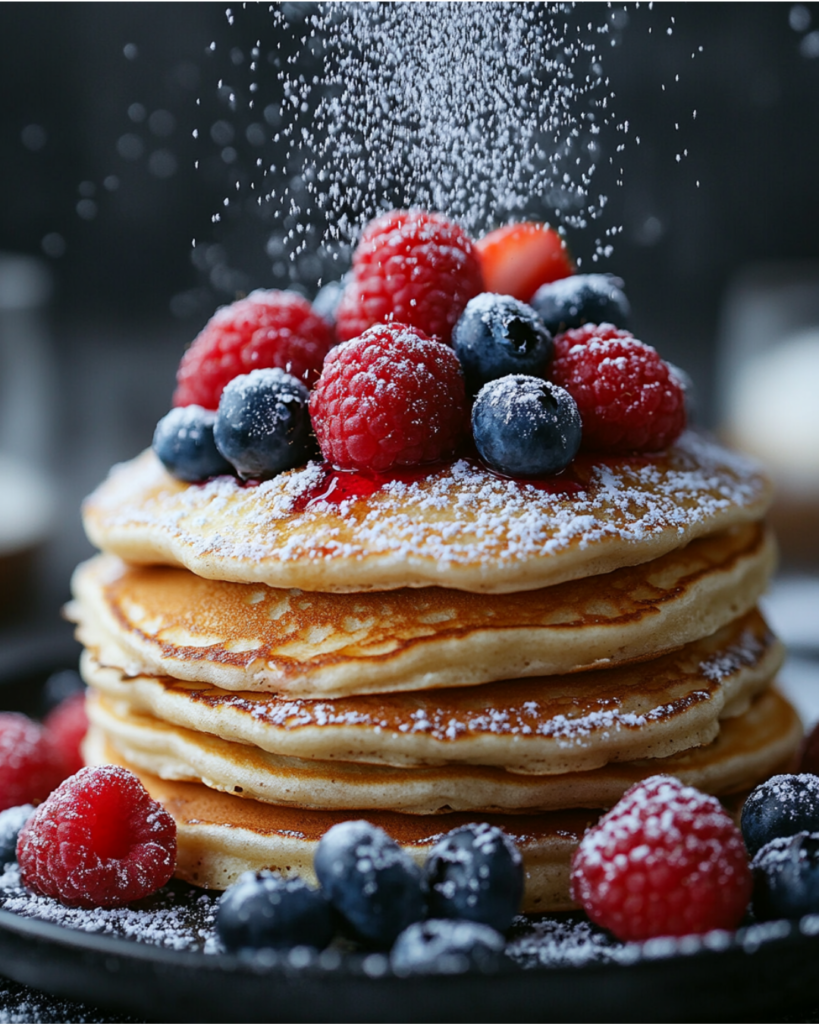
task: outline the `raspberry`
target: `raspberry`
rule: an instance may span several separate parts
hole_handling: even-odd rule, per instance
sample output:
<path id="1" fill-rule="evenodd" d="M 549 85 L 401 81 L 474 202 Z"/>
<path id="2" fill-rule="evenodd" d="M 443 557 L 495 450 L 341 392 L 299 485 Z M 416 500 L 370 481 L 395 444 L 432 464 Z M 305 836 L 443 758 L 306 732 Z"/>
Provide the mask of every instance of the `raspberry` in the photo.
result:
<path id="1" fill-rule="evenodd" d="M 397 466 L 413 466 L 453 455 L 466 427 L 465 384 L 458 359 L 449 347 L 426 337 L 420 330 L 401 324 L 393 323 L 370 328 L 359 338 L 340 345 L 330 353 L 309 402 L 314 430 L 325 459 L 340 468 L 385 471 Z"/>
<path id="2" fill-rule="evenodd" d="M 583 449 L 621 453 L 632 451 L 656 451 L 672 443 L 684 428 L 686 420 L 683 388 L 653 348 L 637 340 L 628 332 L 608 324 L 596 325 L 590 324 L 561 334 L 555 340 L 555 354 L 549 375 L 553 381 L 567 390 L 576 401 L 583 423 Z"/>
<path id="3" fill-rule="evenodd" d="M 486 291 L 512 296 L 529 303 L 540 286 L 568 276 L 575 272 L 572 262 L 561 237 L 544 223 L 524 222 L 503 227 L 489 233 L 476 243 L 481 263 Z"/>
<path id="4" fill-rule="evenodd" d="M 20 833 L 17 850 L 23 884 L 37 893 L 58 898 L 64 905 L 89 908 L 119 906 L 153 893 L 167 882 L 173 874 L 176 860 L 176 823 L 169 813 L 152 799 L 134 774 L 118 766 L 87 767 L 66 780 L 34 813 Z"/>
<path id="5" fill-rule="evenodd" d="M 47 742 L 42 727 L 24 715 L 16 713 L 5 712 L 0 714 L 0 811 L 22 804 L 44 800 L 66 775 L 59 752 Z"/>
<path id="6" fill-rule="evenodd" d="M 395 321 L 412 326 L 448 344 L 452 330 L 469 300 L 484 289 L 479 259 L 474 245 L 462 229 L 440 215 L 414 210 L 391 212 L 376 219 L 367 226 L 354 253 L 352 277 L 346 285 L 336 313 L 336 333 L 341 341 L 357 337 L 374 324 Z"/>
<path id="7" fill-rule="evenodd" d="M 320 372 L 324 357 L 334 343 L 332 329 L 326 321 L 316 314 L 305 299 L 293 292 L 256 290 L 246 298 L 218 310 L 183 356 L 177 374 L 177 386 L 173 399 L 174 406 L 198 405 L 216 411 L 223 388 L 232 378 L 259 368 L 281 368 L 311 385 Z"/>
<path id="8" fill-rule="evenodd" d="M 55 749 L 62 760 L 64 767 L 63 776 L 73 775 L 84 766 L 84 760 L 80 751 L 80 745 L 88 729 L 88 719 L 85 706 L 85 693 L 79 692 L 68 697 L 49 713 L 44 723 L 46 741 Z"/>
<path id="9" fill-rule="evenodd" d="M 743 916 L 752 891 L 752 878 L 741 834 L 716 798 L 705 795 L 670 776 L 654 776 L 634 786 L 584 837 L 572 860 L 572 897 L 582 905 L 591 919 L 614 933 L 620 939 L 628 941 L 736 928 Z"/>

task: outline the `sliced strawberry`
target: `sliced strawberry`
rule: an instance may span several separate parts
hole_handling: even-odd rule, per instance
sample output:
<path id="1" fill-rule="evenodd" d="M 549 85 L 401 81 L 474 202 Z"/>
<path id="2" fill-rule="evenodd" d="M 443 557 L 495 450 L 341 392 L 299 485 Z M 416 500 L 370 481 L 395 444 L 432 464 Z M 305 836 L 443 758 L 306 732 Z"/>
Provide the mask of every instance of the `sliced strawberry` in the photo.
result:
<path id="1" fill-rule="evenodd" d="M 545 224 L 526 222 L 500 228 L 489 233 L 476 243 L 481 263 L 486 291 L 510 295 L 528 303 L 541 285 L 572 275 L 575 269 L 564 242 L 556 232 Z"/>

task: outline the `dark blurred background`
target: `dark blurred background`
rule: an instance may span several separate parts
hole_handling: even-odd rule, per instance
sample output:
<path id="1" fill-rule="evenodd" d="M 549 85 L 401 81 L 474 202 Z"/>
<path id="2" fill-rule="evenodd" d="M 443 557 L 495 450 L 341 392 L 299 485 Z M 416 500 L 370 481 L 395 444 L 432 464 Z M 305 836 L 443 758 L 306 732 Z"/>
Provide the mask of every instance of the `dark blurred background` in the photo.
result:
<path id="1" fill-rule="evenodd" d="M 272 48 L 268 4 L 241 6 L 233 25 L 221 3 L 11 4 L 0 5 L 0 182 L 0 252 L 37 258 L 34 264 L 0 264 L 0 292 L 28 288 L 29 300 L 17 302 L 15 343 L 38 349 L 28 370 L 42 399 L 30 427 L 0 441 L 43 467 L 54 485 L 55 519 L 38 584 L 36 620 L 47 620 L 67 595 L 70 567 L 90 550 L 79 528 L 78 504 L 114 461 L 128 458 L 149 443 L 154 423 L 168 408 L 178 357 L 216 307 L 253 287 L 282 286 L 284 269 L 275 245 L 264 248 L 265 224 L 212 222 L 227 192 L 245 177 L 259 134 L 230 98 L 231 74 L 241 81 L 256 41 Z M 721 419 L 718 373 L 726 310 L 762 265 L 776 265 L 778 273 L 807 279 L 814 295 L 819 243 L 819 4 L 707 4 L 613 5 L 614 45 L 603 52 L 618 118 L 630 121 L 625 152 L 605 152 L 593 187 L 610 198 L 603 221 L 568 235 L 570 247 L 588 269 L 607 269 L 624 278 L 634 311 L 634 332 L 694 376 L 702 420 L 712 426 Z M 591 264 L 594 240 L 610 225 L 623 225 L 607 262 Z M 287 5 L 301 18 L 312 5 Z"/>

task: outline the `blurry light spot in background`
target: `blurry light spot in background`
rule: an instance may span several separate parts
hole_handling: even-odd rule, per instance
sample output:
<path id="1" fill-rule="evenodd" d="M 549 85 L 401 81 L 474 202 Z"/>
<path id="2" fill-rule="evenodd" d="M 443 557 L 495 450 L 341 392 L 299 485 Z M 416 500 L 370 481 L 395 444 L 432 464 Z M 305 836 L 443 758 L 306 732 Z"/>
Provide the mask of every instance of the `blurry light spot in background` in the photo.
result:
<path id="1" fill-rule="evenodd" d="M 804 57 L 810 59 L 819 57 L 819 31 L 812 31 L 802 38 L 800 45 L 800 54 Z"/>
<path id="2" fill-rule="evenodd" d="M 664 233 L 665 228 L 661 220 L 657 217 L 652 215 L 646 218 L 641 225 L 639 225 L 634 234 L 634 240 L 639 244 L 645 246 L 652 246 L 658 243 Z"/>
<path id="3" fill-rule="evenodd" d="M 162 137 L 167 137 L 173 134 L 176 126 L 176 120 L 173 114 L 163 109 L 159 109 L 150 114 L 148 121 L 149 128 L 153 134 Z"/>
<path id="4" fill-rule="evenodd" d="M 90 181 L 82 181 L 78 187 L 78 191 L 81 196 L 87 198 L 93 197 L 96 192 L 96 185 Z"/>
<path id="5" fill-rule="evenodd" d="M 44 236 L 41 241 L 41 247 L 44 254 L 52 258 L 58 258 L 64 255 L 66 248 L 66 243 L 63 237 L 55 231 Z"/>
<path id="6" fill-rule="evenodd" d="M 131 133 L 125 133 L 117 141 L 117 151 L 124 159 L 131 160 L 137 160 L 143 155 L 144 147 L 142 140 L 137 136 Z"/>
<path id="7" fill-rule="evenodd" d="M 174 76 L 178 84 L 183 88 L 187 90 L 194 90 L 198 87 L 200 80 L 200 72 L 198 66 L 192 62 L 188 61 L 178 64 L 174 69 Z"/>
<path id="8" fill-rule="evenodd" d="M 140 103 L 136 102 L 130 105 L 127 112 L 130 120 L 135 123 L 140 123 L 144 121 L 147 113 L 144 105 Z"/>
<path id="9" fill-rule="evenodd" d="M 280 109 L 276 104 L 270 104 L 264 108 L 263 115 L 267 123 L 273 127 L 280 125 L 282 121 L 282 117 Z"/>
<path id="10" fill-rule="evenodd" d="M 232 63 L 236 66 L 241 65 L 244 60 L 244 55 L 242 51 L 238 48 L 232 48 L 230 52 L 230 58 Z"/>
<path id="11" fill-rule="evenodd" d="M 237 152 L 233 147 L 227 146 L 221 152 L 221 157 L 224 163 L 231 164 L 235 162 L 237 158 Z"/>
<path id="12" fill-rule="evenodd" d="M 46 144 L 47 140 L 47 134 L 44 128 L 37 124 L 29 124 L 22 129 L 21 136 L 21 140 L 23 145 L 32 152 L 36 152 L 42 150 Z"/>
<path id="13" fill-rule="evenodd" d="M 103 185 L 106 190 L 112 192 L 117 190 L 120 185 L 120 179 L 115 175 L 109 175 L 103 180 Z"/>
<path id="14" fill-rule="evenodd" d="M 79 201 L 76 205 L 76 212 L 83 220 L 92 220 L 96 217 L 98 210 L 97 204 L 91 199 L 86 198 Z"/>
<path id="15" fill-rule="evenodd" d="M 134 60 L 138 55 L 138 49 L 136 45 L 132 43 L 126 43 L 123 48 L 123 53 L 127 60 Z"/>
<path id="16" fill-rule="evenodd" d="M 263 127 L 257 123 L 251 123 L 246 130 L 246 137 L 249 143 L 254 146 L 263 146 L 267 139 L 267 135 Z"/>
<path id="17" fill-rule="evenodd" d="M 806 31 L 810 24 L 811 20 L 810 10 L 803 4 L 794 4 L 791 8 L 789 14 L 789 23 L 791 28 L 797 32 L 802 32 Z"/>
<path id="18" fill-rule="evenodd" d="M 232 142 L 234 138 L 234 128 L 229 122 L 222 120 L 218 120 L 211 125 L 210 134 L 213 141 L 218 145 L 225 146 Z"/>
<path id="19" fill-rule="evenodd" d="M 164 149 L 159 149 L 150 154 L 148 161 L 148 170 L 155 177 L 162 179 L 166 179 L 171 177 L 176 173 L 177 167 L 177 161 L 172 153 Z"/>

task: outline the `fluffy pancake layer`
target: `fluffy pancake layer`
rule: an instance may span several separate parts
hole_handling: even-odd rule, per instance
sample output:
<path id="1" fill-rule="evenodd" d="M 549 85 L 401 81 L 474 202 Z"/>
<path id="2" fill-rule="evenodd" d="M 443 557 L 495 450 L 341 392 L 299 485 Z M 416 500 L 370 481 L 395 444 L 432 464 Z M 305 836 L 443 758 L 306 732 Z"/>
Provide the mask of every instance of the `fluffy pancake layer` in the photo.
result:
<path id="1" fill-rule="evenodd" d="M 104 651 L 106 660 L 132 673 L 163 674 L 231 689 L 274 691 L 310 698 L 471 685 L 501 679 L 562 673 L 649 657 L 705 636 L 752 608 L 765 586 L 775 560 L 775 545 L 761 524 L 753 522 L 694 541 L 651 562 L 520 594 L 474 594 L 435 587 L 360 594 L 310 593 L 204 579 L 179 568 L 128 566 L 116 557 L 99 556 L 77 568 L 73 582 L 75 600 L 71 613 L 79 623 L 82 642 Z"/>
<path id="2" fill-rule="evenodd" d="M 87 650 L 80 665 L 87 681 L 111 700 L 175 725 L 251 745 L 278 756 L 408 766 L 460 763 L 497 766 L 520 773 L 549 774 L 593 769 L 612 761 L 668 756 L 686 748 L 711 742 L 717 735 L 719 718 L 745 711 L 751 698 L 766 686 L 782 662 L 783 649 L 756 610 L 722 628 L 717 633 L 657 659 L 599 671 L 426 692 L 363 696 L 315 702 L 254 693 L 231 693 L 206 685 L 144 675 L 129 677 L 118 668 L 100 665 L 98 658 Z"/>
<path id="3" fill-rule="evenodd" d="M 655 774 L 671 774 L 704 791 L 719 795 L 749 789 L 792 759 L 803 735 L 798 717 L 788 703 L 772 689 L 758 697 L 745 714 L 722 722 L 717 738 L 707 746 L 691 748 L 670 757 L 605 766 L 596 770 L 542 776 L 518 775 L 493 767 L 458 765 L 412 769 L 278 757 L 249 746 L 173 726 L 98 695 L 88 703 L 90 720 L 120 757 L 141 770 L 168 780 L 201 782 L 209 788 L 276 805 L 323 810 L 392 810 L 415 815 L 455 812 L 504 813 L 611 807 L 632 784 Z"/>
<path id="4" fill-rule="evenodd" d="M 770 483 L 751 463 L 688 431 L 668 451 L 637 457 L 579 456 L 569 473 L 550 482 L 548 489 L 500 478 L 478 464 L 463 459 L 410 483 L 395 479 L 367 495 L 337 502 L 322 495 L 327 471 L 316 463 L 255 486 L 244 486 L 228 476 L 192 486 L 172 479 L 150 451 L 116 469 L 84 504 L 84 522 L 89 538 L 101 549 L 133 562 L 179 564 L 206 578 L 327 592 L 349 592 L 443 585 L 451 589 L 495 593 L 530 590 L 649 561 L 705 535 L 760 518 L 771 500 Z"/>

